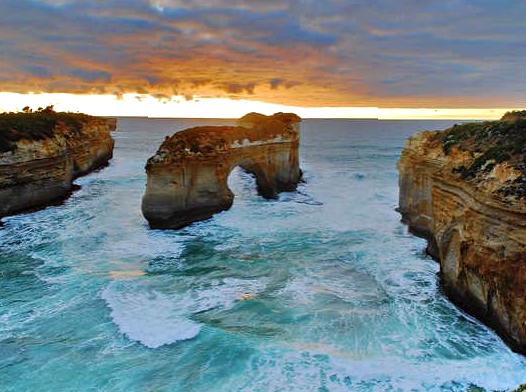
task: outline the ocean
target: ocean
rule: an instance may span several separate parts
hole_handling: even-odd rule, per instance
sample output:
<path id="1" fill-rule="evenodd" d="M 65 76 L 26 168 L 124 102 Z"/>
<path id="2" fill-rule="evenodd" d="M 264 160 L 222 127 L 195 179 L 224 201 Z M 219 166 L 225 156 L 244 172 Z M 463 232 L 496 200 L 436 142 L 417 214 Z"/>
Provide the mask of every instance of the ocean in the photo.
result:
<path id="1" fill-rule="evenodd" d="M 397 160 L 406 138 L 419 129 L 443 129 L 455 122 L 451 121 L 304 120 L 302 127 L 301 162 L 305 180 L 296 192 L 282 193 L 278 200 L 265 200 L 256 194 L 254 178 L 236 168 L 229 177 L 229 185 L 236 195 L 233 207 L 211 219 L 178 231 L 150 230 L 139 209 L 145 184 L 144 164 L 168 134 L 195 125 L 230 124 L 229 120 L 153 119 L 119 119 L 114 156 L 109 167 L 77 180 L 81 188 L 61 205 L 5 219 L 0 231 L 0 391 L 451 391 L 464 391 L 476 386 L 490 390 L 512 388 L 526 381 L 526 359 L 512 352 L 493 331 L 451 304 L 440 289 L 437 263 L 425 254 L 425 241 L 410 234 L 396 211 L 398 200 Z"/>

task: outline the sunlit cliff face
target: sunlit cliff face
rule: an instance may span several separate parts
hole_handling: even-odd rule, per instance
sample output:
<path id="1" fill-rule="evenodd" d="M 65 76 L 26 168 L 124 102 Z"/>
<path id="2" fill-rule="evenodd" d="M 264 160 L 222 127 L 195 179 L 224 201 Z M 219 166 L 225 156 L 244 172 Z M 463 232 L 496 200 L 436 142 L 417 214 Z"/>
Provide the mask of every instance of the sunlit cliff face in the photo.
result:
<path id="1" fill-rule="evenodd" d="M 526 35 L 526 5 L 519 2 L 425 1 L 410 0 L 351 1 L 225 1 L 133 0 L 129 1 L 4 0 L 0 7 L 0 91 L 24 93 L 33 92 L 111 95 L 126 99 L 130 93 L 139 98 L 151 97 L 160 102 L 176 98 L 190 103 L 195 99 L 239 99 L 302 107 L 520 107 L 525 105 L 526 73 L 520 60 L 526 55 L 522 37 Z"/>

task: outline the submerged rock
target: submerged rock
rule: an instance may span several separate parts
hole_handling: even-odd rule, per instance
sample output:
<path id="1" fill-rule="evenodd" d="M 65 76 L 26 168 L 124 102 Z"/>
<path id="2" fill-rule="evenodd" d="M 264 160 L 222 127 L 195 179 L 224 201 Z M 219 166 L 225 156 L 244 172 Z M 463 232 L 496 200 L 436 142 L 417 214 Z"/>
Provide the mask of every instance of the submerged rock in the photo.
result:
<path id="1" fill-rule="evenodd" d="M 445 290 L 452 300 L 496 329 L 515 351 L 526 353 L 526 173 L 524 167 L 526 148 L 526 121 L 519 112 L 506 114 L 501 121 L 457 125 L 443 132 L 423 132 L 415 135 L 408 140 L 401 156 L 398 166 L 400 174 L 400 193 L 399 208 L 404 220 L 413 232 L 428 239 L 428 252 L 441 263 L 441 277 Z"/>
<path id="2" fill-rule="evenodd" d="M 166 138 L 155 155 L 149 159 L 146 166 L 147 178 L 146 190 L 142 204 L 142 211 L 152 228 L 181 228 L 193 222 L 210 218 L 214 214 L 231 207 L 234 196 L 227 184 L 228 176 L 235 166 L 239 166 L 256 177 L 258 191 L 264 198 L 275 198 L 278 192 L 295 190 L 301 176 L 298 153 L 300 133 L 299 124 L 301 119 L 294 114 L 278 113 L 272 116 L 250 113 L 240 119 L 237 126 L 212 126 L 198 127 L 185 130 Z"/>
<path id="3" fill-rule="evenodd" d="M 57 113 L 49 110 L 33 113 L 0 113 L 0 217 L 15 214 L 30 209 L 44 207 L 67 197 L 73 188 L 73 180 L 107 164 L 112 157 L 114 142 L 110 134 L 116 127 L 116 120 L 89 116 L 77 113 Z"/>

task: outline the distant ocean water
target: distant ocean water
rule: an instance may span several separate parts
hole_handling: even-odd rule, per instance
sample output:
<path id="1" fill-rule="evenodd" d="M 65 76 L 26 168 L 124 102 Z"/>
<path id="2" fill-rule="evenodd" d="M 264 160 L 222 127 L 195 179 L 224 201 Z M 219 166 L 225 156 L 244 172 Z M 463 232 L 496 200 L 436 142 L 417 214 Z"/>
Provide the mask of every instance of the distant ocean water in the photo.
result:
<path id="1" fill-rule="evenodd" d="M 29 214 L 7 218 L 0 230 L 0 391 L 464 391 L 475 385 L 489 390 L 510 388 L 526 381 L 526 359 L 510 351 L 494 332 L 453 306 L 444 296 L 438 284 L 438 264 L 424 254 L 425 241 L 408 234 L 396 211 L 398 192 L 396 163 L 405 139 L 419 129 L 443 129 L 452 121 L 398 121 L 304 120 L 300 160 L 306 180 L 296 192 L 280 194 L 279 200 L 267 201 L 257 195 L 252 177 L 236 169 L 228 180 L 236 196 L 232 209 L 181 231 L 151 231 L 140 213 L 140 203 L 145 184 L 144 164 L 168 133 L 199 124 L 229 123 L 224 120 L 166 120 L 120 119 L 113 162 L 108 168 L 76 181 L 83 187 L 62 205 Z"/>

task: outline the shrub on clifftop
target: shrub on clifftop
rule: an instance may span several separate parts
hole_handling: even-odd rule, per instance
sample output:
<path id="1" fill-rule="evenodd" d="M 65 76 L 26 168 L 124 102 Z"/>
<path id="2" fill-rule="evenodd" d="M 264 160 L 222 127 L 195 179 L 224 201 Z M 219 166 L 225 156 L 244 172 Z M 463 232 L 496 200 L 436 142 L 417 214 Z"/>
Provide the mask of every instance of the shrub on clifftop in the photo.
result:
<path id="1" fill-rule="evenodd" d="M 53 111 L 53 106 L 49 106 L 33 112 L 29 107 L 24 108 L 24 112 L 18 112 L 0 113 L 0 153 L 16 150 L 16 142 L 23 140 L 42 140 L 53 136 L 57 125 L 62 124 L 75 131 L 80 131 L 83 125 L 91 116 L 79 113 L 57 112 Z"/>
<path id="2" fill-rule="evenodd" d="M 442 143 L 443 150 L 446 155 L 450 155 L 454 149 L 470 153 L 473 158 L 470 163 L 455 168 L 454 172 L 459 174 L 464 180 L 477 182 L 485 178 L 497 164 L 505 164 L 523 174 L 506 184 L 500 191 L 504 196 L 526 197 L 526 110 L 523 111 L 515 111 L 506 113 L 500 121 L 489 121 L 477 123 L 468 123 L 454 126 L 441 133 L 437 136 Z"/>
<path id="3" fill-rule="evenodd" d="M 503 117 L 502 116 L 501 121 L 514 121 L 522 119 L 526 120 L 526 110 L 523 110 L 519 111 L 512 111 L 505 113 Z"/>

